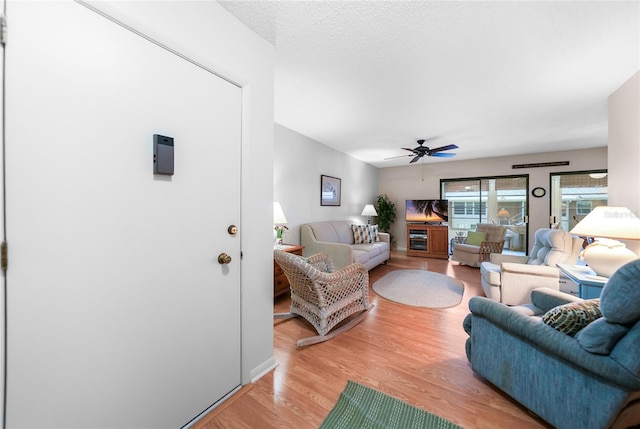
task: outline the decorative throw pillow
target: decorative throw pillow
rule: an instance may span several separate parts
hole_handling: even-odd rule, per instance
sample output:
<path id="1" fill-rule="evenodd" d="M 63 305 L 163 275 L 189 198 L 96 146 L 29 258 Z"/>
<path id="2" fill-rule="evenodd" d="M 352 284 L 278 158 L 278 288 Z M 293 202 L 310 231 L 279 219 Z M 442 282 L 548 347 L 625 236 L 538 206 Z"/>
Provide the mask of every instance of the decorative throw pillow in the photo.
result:
<path id="1" fill-rule="evenodd" d="M 599 306 L 600 299 L 593 299 L 578 302 L 574 302 L 556 307 L 543 314 L 542 321 L 553 328 L 568 335 L 573 336 L 579 331 L 594 321 L 602 316 Z"/>
<path id="2" fill-rule="evenodd" d="M 575 337 L 579 344 L 586 350 L 592 353 L 605 355 L 609 354 L 615 345 L 629 330 L 627 326 L 610 322 L 604 316 L 591 323 L 583 329 L 578 332 Z"/>
<path id="3" fill-rule="evenodd" d="M 378 242 L 381 240 L 380 239 L 378 235 L 378 225 L 368 225 L 369 227 L 370 233 L 370 237 L 373 243 L 374 242 Z"/>
<path id="4" fill-rule="evenodd" d="M 486 236 L 486 232 L 478 232 L 470 231 L 467 235 L 466 244 L 473 245 L 477 245 L 477 246 L 481 245 L 484 240 L 485 242 Z"/>
<path id="5" fill-rule="evenodd" d="M 352 224 L 351 227 L 353 232 L 354 240 L 354 244 L 364 244 L 372 242 L 369 225 L 358 225 Z"/>

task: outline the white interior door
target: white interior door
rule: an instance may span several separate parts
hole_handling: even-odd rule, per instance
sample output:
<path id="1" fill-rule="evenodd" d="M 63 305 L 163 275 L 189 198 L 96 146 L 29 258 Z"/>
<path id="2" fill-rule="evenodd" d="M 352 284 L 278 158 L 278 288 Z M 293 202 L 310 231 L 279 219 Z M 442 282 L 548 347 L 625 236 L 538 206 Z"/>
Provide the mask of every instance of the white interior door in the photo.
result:
<path id="1" fill-rule="evenodd" d="M 240 236 L 227 233 L 227 227 L 240 221 L 240 175 L 241 89 L 225 81 L 78 4 L 70 2 L 15 2 L 8 2 L 9 40 L 6 50 L 6 218 L 10 257 L 8 273 L 7 427 L 58 428 L 170 428 L 182 426 L 240 384 Z M 175 138 L 175 175 L 154 176 L 152 166 L 152 134 L 166 135 Z M 217 258 L 223 251 L 233 258 L 227 266 L 219 264 Z"/>

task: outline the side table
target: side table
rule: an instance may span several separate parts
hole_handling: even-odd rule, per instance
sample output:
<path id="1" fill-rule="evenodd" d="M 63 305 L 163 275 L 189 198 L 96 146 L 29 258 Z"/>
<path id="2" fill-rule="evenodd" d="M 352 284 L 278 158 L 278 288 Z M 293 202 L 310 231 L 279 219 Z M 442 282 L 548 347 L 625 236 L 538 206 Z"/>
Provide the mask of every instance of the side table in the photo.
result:
<path id="1" fill-rule="evenodd" d="M 278 263 L 274 259 L 274 298 L 289 292 L 290 288 L 288 279 Z M 283 245 L 275 245 L 273 250 L 281 250 L 285 252 L 294 254 L 302 256 L 303 246 L 295 245 L 281 244 Z"/>
<path id="2" fill-rule="evenodd" d="M 561 272 L 578 284 L 579 288 L 579 297 L 583 299 L 590 299 L 599 298 L 603 287 L 607 284 L 608 278 L 599 276 L 590 268 L 586 266 L 567 264 L 557 264 L 557 266 Z"/>

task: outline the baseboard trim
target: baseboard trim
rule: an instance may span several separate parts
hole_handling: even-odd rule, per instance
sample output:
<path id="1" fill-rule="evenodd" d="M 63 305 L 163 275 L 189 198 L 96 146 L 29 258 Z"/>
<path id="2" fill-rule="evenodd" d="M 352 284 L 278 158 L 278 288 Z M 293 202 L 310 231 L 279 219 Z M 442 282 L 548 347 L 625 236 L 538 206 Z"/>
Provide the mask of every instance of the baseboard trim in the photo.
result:
<path id="1" fill-rule="evenodd" d="M 265 375 L 269 372 L 277 367 L 278 363 L 273 356 L 267 360 L 257 367 L 250 371 L 250 383 L 254 383 Z"/>

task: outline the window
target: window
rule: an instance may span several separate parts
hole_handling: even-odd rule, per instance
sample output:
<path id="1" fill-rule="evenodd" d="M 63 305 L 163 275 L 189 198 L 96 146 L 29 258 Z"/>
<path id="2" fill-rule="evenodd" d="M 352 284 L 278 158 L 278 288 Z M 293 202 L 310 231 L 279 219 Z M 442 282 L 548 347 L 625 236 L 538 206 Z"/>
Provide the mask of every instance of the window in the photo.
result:
<path id="1" fill-rule="evenodd" d="M 577 201 L 576 204 L 576 214 L 579 215 L 586 215 L 590 213 L 592 209 L 592 202 L 590 201 Z"/>
<path id="2" fill-rule="evenodd" d="M 478 223 L 493 223 L 506 225 L 509 230 L 509 250 L 519 251 L 526 251 L 526 231 L 525 222 L 528 203 L 528 175 L 516 176 L 486 177 L 469 179 L 441 179 L 441 198 L 449 200 L 449 229 L 451 237 L 456 235 L 475 230 Z"/>
<path id="3" fill-rule="evenodd" d="M 551 216 L 553 221 L 562 229 L 569 231 L 596 206 L 608 204 L 608 186 L 606 170 L 587 171 L 562 173 L 554 173 L 550 174 L 551 182 L 551 189 L 550 193 L 551 203 Z"/>
<path id="4" fill-rule="evenodd" d="M 463 201 L 449 201 L 449 207 L 453 206 L 453 211 L 454 215 L 465 216 L 471 216 L 476 218 L 482 215 L 486 215 L 486 203 Z"/>

